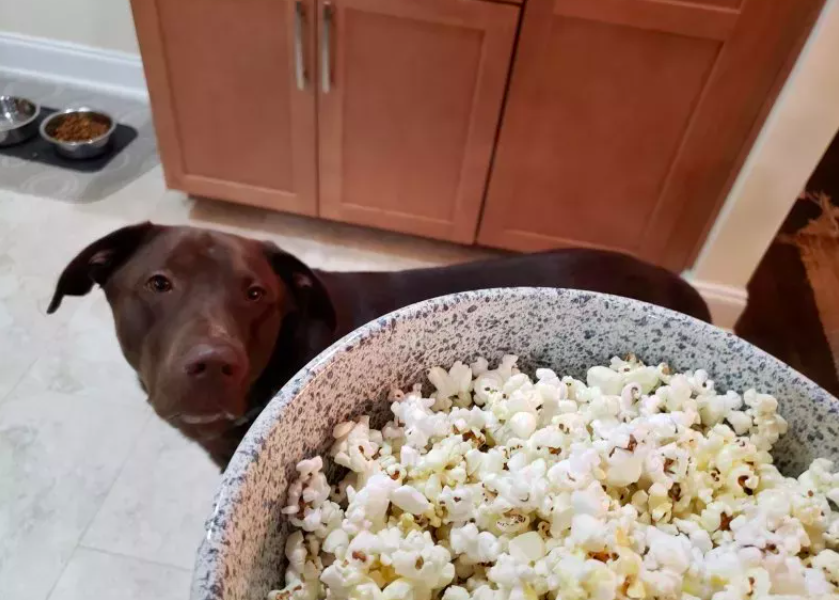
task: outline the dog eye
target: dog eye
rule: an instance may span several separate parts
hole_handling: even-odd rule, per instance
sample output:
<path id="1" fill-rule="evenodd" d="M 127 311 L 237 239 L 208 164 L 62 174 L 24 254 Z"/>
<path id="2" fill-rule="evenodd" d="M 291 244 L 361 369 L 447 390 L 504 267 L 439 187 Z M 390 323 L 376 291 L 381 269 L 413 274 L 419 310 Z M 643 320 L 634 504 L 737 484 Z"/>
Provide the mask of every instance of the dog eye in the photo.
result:
<path id="1" fill-rule="evenodd" d="M 152 291 L 158 293 L 164 293 L 170 291 L 172 288 L 172 284 L 170 280 L 164 276 L 160 275 L 154 275 L 146 282 L 146 287 Z"/>
<path id="2" fill-rule="evenodd" d="M 266 293 L 265 289 L 257 285 L 254 285 L 249 287 L 246 293 L 247 297 L 249 301 L 257 301 L 263 298 Z"/>

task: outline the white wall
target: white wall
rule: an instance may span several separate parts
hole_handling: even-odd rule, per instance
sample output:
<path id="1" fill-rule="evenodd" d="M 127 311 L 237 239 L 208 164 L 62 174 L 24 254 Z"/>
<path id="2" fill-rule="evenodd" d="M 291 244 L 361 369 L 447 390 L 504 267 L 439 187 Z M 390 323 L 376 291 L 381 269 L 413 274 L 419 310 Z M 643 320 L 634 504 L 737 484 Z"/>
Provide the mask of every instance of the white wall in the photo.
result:
<path id="1" fill-rule="evenodd" d="M 139 53 L 130 9 L 129 0 L 0 0 L 0 34 L 9 33 L 74 43 L 85 46 L 135 54 Z"/>
<path id="2" fill-rule="evenodd" d="M 746 305 L 746 286 L 776 234 L 839 127 L 839 0 L 827 0 L 821 14 L 780 95 L 757 139 L 689 276 L 709 301 L 717 324 L 731 328 Z"/>

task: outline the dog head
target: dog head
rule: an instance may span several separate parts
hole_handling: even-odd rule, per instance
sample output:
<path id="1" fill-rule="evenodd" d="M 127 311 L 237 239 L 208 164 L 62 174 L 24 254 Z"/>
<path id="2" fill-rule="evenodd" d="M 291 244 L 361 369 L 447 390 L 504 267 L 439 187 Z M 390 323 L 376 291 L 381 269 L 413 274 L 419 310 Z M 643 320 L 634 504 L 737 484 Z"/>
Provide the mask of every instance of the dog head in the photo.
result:
<path id="1" fill-rule="evenodd" d="M 227 430 L 248 412 L 248 394 L 274 355 L 276 343 L 285 324 L 294 316 L 321 320 L 334 327 L 334 313 L 326 291 L 314 272 L 297 259 L 274 245 L 229 234 L 188 227 L 168 227 L 145 223 L 119 229 L 88 246 L 71 261 L 61 275 L 47 313 L 56 312 L 64 296 L 85 296 L 96 283 L 103 288 L 113 313 L 117 336 L 126 360 L 134 367 L 156 413 L 195 439 L 212 438 Z"/>

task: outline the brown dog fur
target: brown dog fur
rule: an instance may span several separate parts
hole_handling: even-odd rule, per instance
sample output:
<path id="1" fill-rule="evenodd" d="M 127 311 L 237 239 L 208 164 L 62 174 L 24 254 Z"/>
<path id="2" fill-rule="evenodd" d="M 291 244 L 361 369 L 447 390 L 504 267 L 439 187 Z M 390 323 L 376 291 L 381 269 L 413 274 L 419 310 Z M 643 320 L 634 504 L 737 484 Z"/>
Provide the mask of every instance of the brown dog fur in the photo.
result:
<path id="1" fill-rule="evenodd" d="M 626 255 L 596 250 L 562 250 L 454 266 L 384 273 L 339 273 L 316 271 L 272 244 L 223 233 L 187 227 L 168 227 L 143 223 L 118 230 L 88 246 L 61 273 L 48 313 L 56 311 L 65 295 L 86 295 L 96 283 L 103 288 L 113 312 L 117 336 L 126 359 L 135 370 L 155 412 L 204 447 L 220 466 L 226 465 L 248 428 L 276 391 L 318 352 L 362 324 L 408 304 L 449 293 L 497 287 L 566 287 L 609 293 L 647 301 L 709 321 L 708 309 L 695 290 L 674 274 Z"/>

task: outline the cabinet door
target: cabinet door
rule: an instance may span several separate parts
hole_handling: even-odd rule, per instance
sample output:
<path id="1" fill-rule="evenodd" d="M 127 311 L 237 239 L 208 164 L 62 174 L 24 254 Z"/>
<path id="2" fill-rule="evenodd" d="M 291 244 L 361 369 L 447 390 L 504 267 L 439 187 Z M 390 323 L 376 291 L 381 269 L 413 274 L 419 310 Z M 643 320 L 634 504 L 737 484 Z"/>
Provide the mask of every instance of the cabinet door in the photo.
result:
<path id="1" fill-rule="evenodd" d="M 678 271 L 688 263 L 712 221 L 766 103 L 770 100 L 785 65 L 822 1 L 818 0 L 528 0 L 479 238 L 482 244 L 520 250 L 538 250 L 570 244 L 605 247 L 628 251 Z"/>
<path id="2" fill-rule="evenodd" d="M 468 243 L 474 239 L 506 82 L 519 10 L 517 6 L 470 0 L 320 0 L 319 33 L 319 156 L 320 214 L 326 218 Z"/>
<path id="3" fill-rule="evenodd" d="M 314 0 L 134 0 L 133 6 L 164 169 L 170 187 L 205 196 L 306 214 L 316 214 L 316 141 L 314 76 L 315 24 Z"/>

